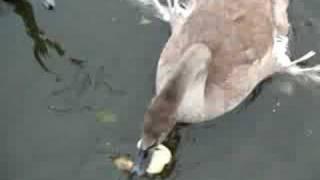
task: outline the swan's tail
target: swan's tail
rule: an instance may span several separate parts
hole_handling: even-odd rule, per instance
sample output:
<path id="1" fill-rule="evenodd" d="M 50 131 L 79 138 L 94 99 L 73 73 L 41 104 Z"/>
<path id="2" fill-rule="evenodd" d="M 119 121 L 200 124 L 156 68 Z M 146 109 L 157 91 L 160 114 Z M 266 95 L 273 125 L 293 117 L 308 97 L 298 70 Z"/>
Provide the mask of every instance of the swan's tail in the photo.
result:
<path id="1" fill-rule="evenodd" d="M 282 73 L 286 73 L 300 78 L 301 79 L 314 82 L 320 85 L 320 65 L 317 65 L 309 67 L 302 67 L 297 64 L 308 60 L 316 54 L 314 51 L 310 51 L 303 56 L 295 60 L 291 61 L 288 55 L 287 56 L 288 44 L 288 38 L 289 37 L 277 35 L 279 36 L 275 37 L 274 48 L 273 47 L 275 57 L 279 65 L 279 69 L 278 72 Z"/>
<path id="2" fill-rule="evenodd" d="M 174 19 L 181 18 L 185 18 L 189 16 L 193 10 L 195 5 L 195 0 L 165 0 L 165 3 L 162 3 L 161 0 L 130 0 L 132 1 L 136 1 L 141 6 L 145 8 L 151 8 L 153 11 L 155 16 L 166 22 L 171 23 L 177 20 Z"/>

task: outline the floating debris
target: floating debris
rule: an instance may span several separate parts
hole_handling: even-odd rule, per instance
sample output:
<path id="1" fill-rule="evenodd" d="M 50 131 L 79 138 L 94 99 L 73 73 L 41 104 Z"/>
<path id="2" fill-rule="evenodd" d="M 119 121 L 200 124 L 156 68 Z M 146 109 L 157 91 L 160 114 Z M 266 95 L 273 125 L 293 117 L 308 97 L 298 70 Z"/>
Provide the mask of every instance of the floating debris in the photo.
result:
<path id="1" fill-rule="evenodd" d="M 141 25 L 147 25 L 152 23 L 152 21 L 151 20 L 146 18 L 147 17 L 142 16 L 139 23 Z"/>
<path id="2" fill-rule="evenodd" d="M 129 155 L 117 155 L 119 156 L 112 157 L 112 163 L 120 170 L 126 172 L 130 172 L 134 165 L 134 163 L 131 159 Z"/>
<path id="3" fill-rule="evenodd" d="M 55 2 L 55 0 L 43 0 L 42 3 L 42 4 L 46 9 L 50 10 L 54 10 L 56 5 Z"/>
<path id="4" fill-rule="evenodd" d="M 96 114 L 96 118 L 97 122 L 106 123 L 112 123 L 117 121 L 116 119 L 116 115 L 112 112 L 109 110 L 100 110 L 102 111 L 98 111 Z"/>
<path id="5" fill-rule="evenodd" d="M 273 114 L 274 113 L 277 112 L 280 107 L 281 104 L 279 100 L 278 102 L 278 97 L 272 109 Z"/>

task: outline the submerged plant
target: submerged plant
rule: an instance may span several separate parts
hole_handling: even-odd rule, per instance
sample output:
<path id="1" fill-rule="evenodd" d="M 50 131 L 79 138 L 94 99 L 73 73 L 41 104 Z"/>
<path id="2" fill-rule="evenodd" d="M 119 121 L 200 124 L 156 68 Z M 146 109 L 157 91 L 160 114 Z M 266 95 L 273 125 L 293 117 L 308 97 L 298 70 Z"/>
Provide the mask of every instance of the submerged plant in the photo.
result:
<path id="1" fill-rule="evenodd" d="M 65 53 L 65 51 L 58 42 L 46 37 L 44 31 L 40 29 L 36 21 L 33 10 L 32 5 L 26 0 L 3 0 L 14 7 L 14 10 L 17 15 L 20 16 L 24 24 L 27 35 L 32 39 L 33 43 L 33 53 L 35 58 L 41 67 L 47 72 L 51 72 L 49 68 L 45 65 L 44 58 L 47 58 L 49 55 L 49 49 L 53 49 L 59 56 L 63 56 Z"/>

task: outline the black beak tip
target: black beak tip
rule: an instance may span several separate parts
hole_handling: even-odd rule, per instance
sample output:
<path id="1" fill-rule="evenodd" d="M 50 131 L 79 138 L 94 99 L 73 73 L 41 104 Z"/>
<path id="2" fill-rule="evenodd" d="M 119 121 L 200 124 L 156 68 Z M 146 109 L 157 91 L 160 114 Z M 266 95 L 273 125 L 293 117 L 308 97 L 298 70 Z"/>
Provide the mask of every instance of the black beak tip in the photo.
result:
<path id="1" fill-rule="evenodd" d="M 139 150 L 137 158 L 133 168 L 132 167 L 131 174 L 134 174 L 139 176 L 143 176 L 145 174 L 144 165 L 146 159 L 148 155 L 148 151 L 146 150 Z"/>
<path id="2" fill-rule="evenodd" d="M 145 173 L 143 169 L 138 165 L 135 165 L 131 171 L 131 174 L 139 176 L 143 176 Z"/>

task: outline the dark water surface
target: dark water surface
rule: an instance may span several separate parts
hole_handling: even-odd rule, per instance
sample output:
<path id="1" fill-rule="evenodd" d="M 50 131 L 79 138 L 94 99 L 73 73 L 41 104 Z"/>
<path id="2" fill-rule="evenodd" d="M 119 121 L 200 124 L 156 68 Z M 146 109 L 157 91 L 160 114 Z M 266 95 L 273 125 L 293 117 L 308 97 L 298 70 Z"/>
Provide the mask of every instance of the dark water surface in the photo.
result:
<path id="1" fill-rule="evenodd" d="M 0 1 L 0 100 L 1 104 L 0 139 L 0 180 L 116 180 L 124 177 L 111 163 L 109 156 L 119 153 L 134 153 L 140 130 L 144 110 L 153 92 L 155 66 L 162 47 L 169 35 L 169 26 L 150 16 L 151 23 L 141 23 L 143 14 L 136 7 L 124 0 L 116 0 L 96 1 L 80 0 L 57 1 L 57 9 L 53 11 L 46 11 L 37 0 L 27 1 L 23 0 L 11 1 Z M 174 169 L 167 179 L 190 180 L 320 180 L 320 110 L 320 87 L 305 88 L 287 77 L 275 77 L 270 81 L 263 84 L 257 97 L 251 103 L 236 110 L 217 120 L 185 128 L 180 131 L 181 139 L 176 155 L 177 161 Z M 292 54 L 297 57 L 310 50 L 318 51 L 320 44 L 320 1 L 316 0 L 301 1 L 294 0 L 290 8 L 290 15 L 294 30 Z M 317 55 L 310 64 L 320 62 Z"/>

